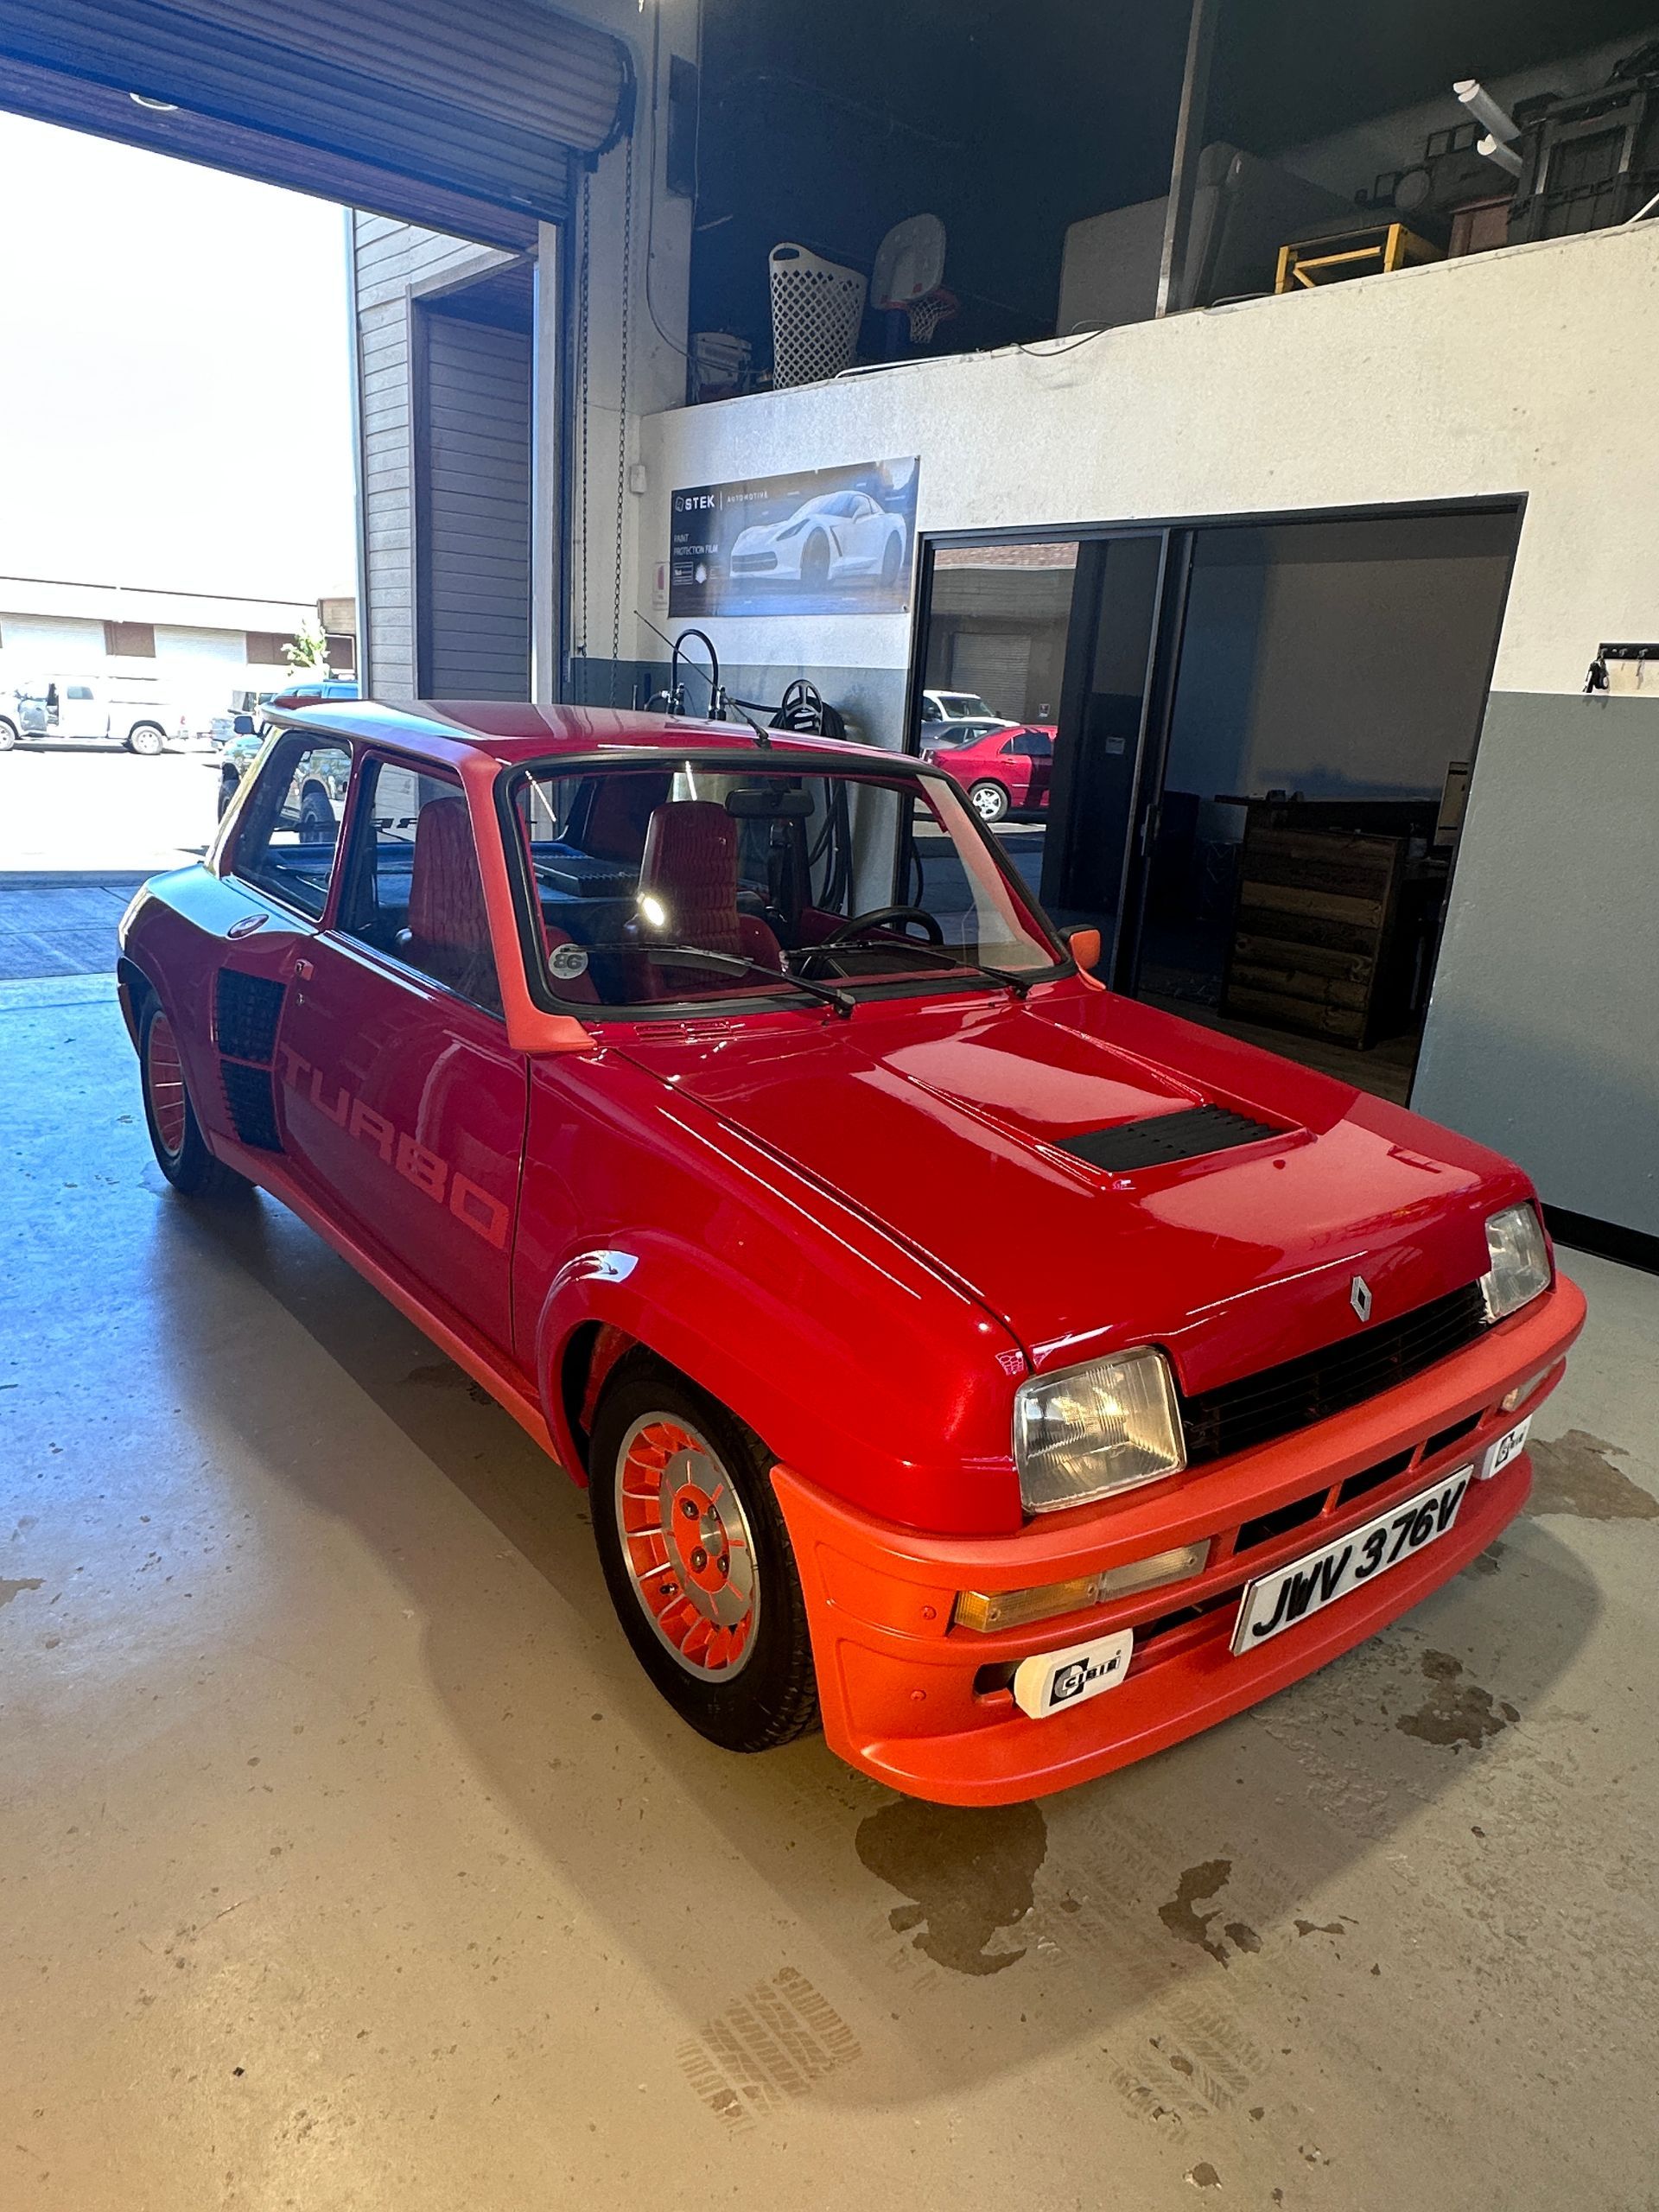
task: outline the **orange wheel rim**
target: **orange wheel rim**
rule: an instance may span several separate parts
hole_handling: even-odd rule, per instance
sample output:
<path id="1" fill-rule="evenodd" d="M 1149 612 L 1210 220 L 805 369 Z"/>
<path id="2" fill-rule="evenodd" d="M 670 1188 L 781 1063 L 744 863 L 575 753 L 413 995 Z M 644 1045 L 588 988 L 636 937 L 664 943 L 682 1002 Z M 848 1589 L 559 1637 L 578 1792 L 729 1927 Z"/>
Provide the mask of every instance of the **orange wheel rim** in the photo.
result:
<path id="1" fill-rule="evenodd" d="M 740 1670 L 752 1650 L 761 1599 L 749 1521 L 721 1459 L 701 1434 L 673 1416 L 652 1413 L 631 1425 L 617 1456 L 615 1505 L 630 1585 L 658 1641 L 687 1672 L 699 1678 L 728 1680 Z"/>
<path id="2" fill-rule="evenodd" d="M 157 1135 L 169 1160 L 176 1159 L 182 1149 L 187 1127 L 187 1098 L 177 1043 L 168 1016 L 159 1012 L 152 1020 L 148 1034 L 146 1068 L 148 1090 Z"/>

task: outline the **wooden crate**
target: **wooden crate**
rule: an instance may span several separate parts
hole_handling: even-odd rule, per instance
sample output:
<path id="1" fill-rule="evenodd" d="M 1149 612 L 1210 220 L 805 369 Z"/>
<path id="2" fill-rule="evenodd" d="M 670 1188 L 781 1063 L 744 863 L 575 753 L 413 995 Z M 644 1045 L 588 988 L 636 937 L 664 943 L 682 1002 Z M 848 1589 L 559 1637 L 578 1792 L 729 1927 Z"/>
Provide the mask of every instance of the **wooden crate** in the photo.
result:
<path id="1" fill-rule="evenodd" d="M 1365 1046 L 1399 1025 L 1389 950 L 1407 843 L 1402 836 L 1286 824 L 1285 808 L 1251 804 L 1242 854 L 1234 928 L 1220 1008 L 1236 1018 Z"/>

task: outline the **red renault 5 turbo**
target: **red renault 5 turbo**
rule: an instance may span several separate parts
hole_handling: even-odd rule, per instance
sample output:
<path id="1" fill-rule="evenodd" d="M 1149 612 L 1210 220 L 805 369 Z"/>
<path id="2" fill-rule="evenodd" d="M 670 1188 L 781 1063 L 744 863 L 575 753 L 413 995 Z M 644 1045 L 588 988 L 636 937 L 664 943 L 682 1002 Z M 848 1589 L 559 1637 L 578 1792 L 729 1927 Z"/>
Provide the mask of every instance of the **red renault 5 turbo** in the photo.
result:
<path id="1" fill-rule="evenodd" d="M 340 704 L 287 715 L 204 863 L 155 879 L 125 916 L 119 978 L 157 1159 L 175 1187 L 203 1199 L 257 1184 L 297 1211 L 502 1402 L 589 1490 L 604 1570 L 622 1627 L 651 1678 L 690 1723 L 733 1750 L 761 1750 L 821 1721 L 839 1755 L 899 1789 L 945 1802 L 1008 1802 L 1096 1776 L 1229 1715 L 1354 1644 L 1454 1573 L 1505 1526 L 1528 1493 L 1527 1427 L 1582 1321 L 1581 1295 L 1556 1274 L 1527 1179 L 1499 1157 L 1351 1088 L 1109 994 L 1086 971 L 1098 945 L 1055 935 L 946 773 L 868 748 L 587 709 Z M 293 810 L 309 757 L 351 755 L 345 808 L 326 828 Z"/>

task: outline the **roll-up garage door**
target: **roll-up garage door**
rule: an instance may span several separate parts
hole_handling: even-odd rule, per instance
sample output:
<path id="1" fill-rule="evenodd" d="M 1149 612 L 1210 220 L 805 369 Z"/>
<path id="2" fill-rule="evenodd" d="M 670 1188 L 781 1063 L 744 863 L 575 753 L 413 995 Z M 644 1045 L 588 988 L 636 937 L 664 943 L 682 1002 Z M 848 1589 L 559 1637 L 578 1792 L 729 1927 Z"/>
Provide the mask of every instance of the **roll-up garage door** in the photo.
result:
<path id="1" fill-rule="evenodd" d="M 416 686 L 423 698 L 456 700 L 522 699 L 529 696 L 531 605 L 531 358 L 529 271 L 512 269 L 440 302 L 416 303 L 414 372 L 416 571 L 419 612 Z"/>
<path id="2" fill-rule="evenodd" d="M 633 81 L 627 49 L 611 35 L 530 0 L 492 0 L 486 10 L 455 6 L 444 0 L 195 0 L 176 6 L 149 0 L 0 0 L 0 103 L 23 112 L 264 178 L 429 226 L 506 245 L 526 243 L 538 219 L 558 219 L 570 206 L 572 162 L 602 149 L 630 124 Z"/>

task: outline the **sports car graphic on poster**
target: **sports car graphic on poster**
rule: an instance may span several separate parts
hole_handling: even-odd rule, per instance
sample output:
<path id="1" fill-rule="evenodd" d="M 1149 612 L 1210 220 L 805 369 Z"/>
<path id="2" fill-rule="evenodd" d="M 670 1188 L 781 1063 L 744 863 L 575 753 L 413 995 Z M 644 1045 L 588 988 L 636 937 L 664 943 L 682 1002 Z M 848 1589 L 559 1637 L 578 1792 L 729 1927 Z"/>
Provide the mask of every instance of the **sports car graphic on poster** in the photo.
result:
<path id="1" fill-rule="evenodd" d="M 918 463 L 912 457 L 739 483 L 677 490 L 673 493 L 670 573 L 670 612 L 677 616 L 900 611 L 908 604 Z"/>

